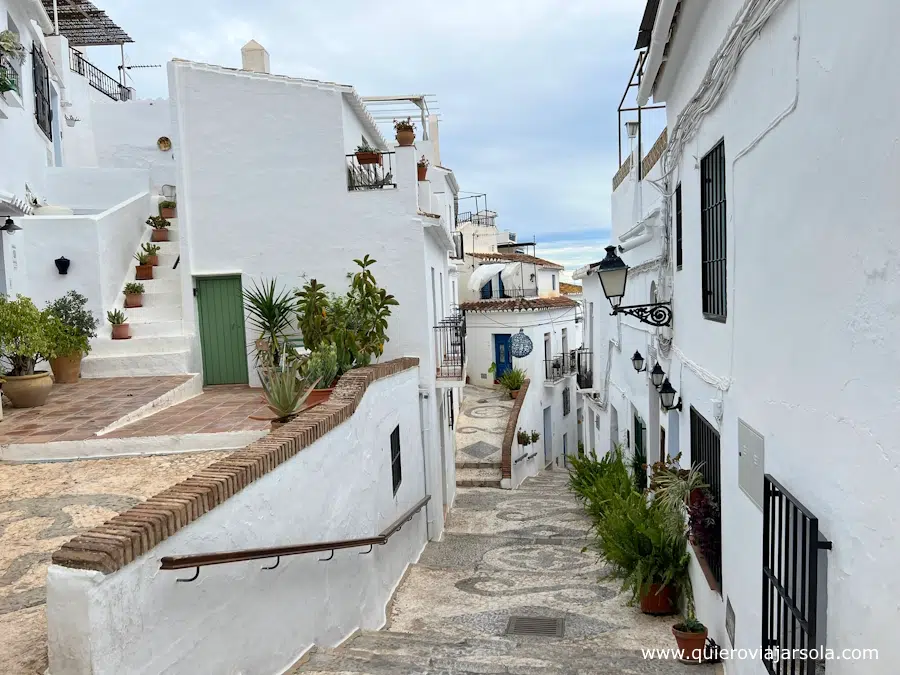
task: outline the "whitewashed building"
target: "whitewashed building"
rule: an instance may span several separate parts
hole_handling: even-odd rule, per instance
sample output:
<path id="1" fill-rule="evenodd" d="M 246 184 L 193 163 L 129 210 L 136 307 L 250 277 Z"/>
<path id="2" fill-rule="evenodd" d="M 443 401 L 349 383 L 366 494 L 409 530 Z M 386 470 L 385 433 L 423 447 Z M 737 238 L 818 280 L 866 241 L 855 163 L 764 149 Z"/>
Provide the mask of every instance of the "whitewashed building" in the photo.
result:
<path id="1" fill-rule="evenodd" d="M 890 3 L 811 3 L 800 0 L 654 1 L 648 2 L 639 36 L 637 104 L 666 103 L 667 131 L 649 152 L 638 151 L 624 162 L 613 183 L 612 251 L 630 266 L 622 307 L 662 302 L 674 313 L 670 326 L 653 327 L 624 311 L 609 318 L 610 306 L 598 280 L 601 260 L 580 270 L 587 306 L 587 340 L 598 360 L 587 410 L 587 445 L 603 453 L 614 443 L 643 446 L 651 463 L 664 452 L 700 467 L 720 503 L 718 552 L 693 558 L 692 577 L 698 616 L 720 647 L 828 648 L 835 657 L 817 665 L 832 674 L 894 672 L 900 649 L 896 640 L 898 583 L 894 568 L 900 553 L 896 532 L 896 475 L 900 465 L 897 340 L 900 335 L 900 230 L 893 224 L 898 210 L 895 100 L 899 95 L 884 84 L 882 64 L 891 62 L 899 48 L 892 29 L 900 19 L 900 6 Z M 820 673 L 802 652 L 780 666 L 759 653 L 723 663 L 727 674 Z M 651 380 L 657 364 L 677 394 L 678 408 L 666 411 Z M 642 373 L 631 363 L 636 351 L 644 360 Z M 636 123 L 628 131 L 641 139 Z"/>

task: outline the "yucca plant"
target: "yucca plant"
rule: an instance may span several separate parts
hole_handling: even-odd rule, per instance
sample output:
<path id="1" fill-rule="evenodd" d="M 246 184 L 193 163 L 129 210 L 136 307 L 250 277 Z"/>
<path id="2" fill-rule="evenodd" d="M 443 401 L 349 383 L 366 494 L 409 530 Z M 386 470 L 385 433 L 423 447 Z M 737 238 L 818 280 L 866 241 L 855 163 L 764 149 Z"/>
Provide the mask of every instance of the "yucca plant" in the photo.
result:
<path id="1" fill-rule="evenodd" d="M 273 365 L 281 365 L 281 346 L 286 340 L 286 334 L 291 325 L 291 317 L 294 311 L 294 302 L 290 292 L 284 289 L 278 291 L 277 282 L 274 278 L 268 281 L 261 279 L 258 285 L 254 280 L 252 289 L 246 289 L 243 293 L 245 307 L 250 325 L 258 334 L 258 338 L 267 344 Z M 259 349 L 256 357 L 259 361 Z"/>
<path id="2" fill-rule="evenodd" d="M 281 365 L 271 365 L 260 368 L 259 373 L 266 398 L 267 406 L 276 416 L 275 421 L 283 423 L 289 421 L 297 415 L 311 392 L 318 383 L 318 379 L 310 383 L 301 376 L 302 361 L 291 359 Z"/>

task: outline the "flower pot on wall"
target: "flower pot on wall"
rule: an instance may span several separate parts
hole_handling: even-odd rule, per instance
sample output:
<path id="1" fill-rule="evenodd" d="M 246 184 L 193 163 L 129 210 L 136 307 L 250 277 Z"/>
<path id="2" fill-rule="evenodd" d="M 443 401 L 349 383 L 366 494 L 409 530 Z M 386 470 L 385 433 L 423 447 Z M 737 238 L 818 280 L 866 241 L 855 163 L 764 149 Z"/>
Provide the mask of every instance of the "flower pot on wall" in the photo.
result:
<path id="1" fill-rule="evenodd" d="M 335 389 L 334 388 L 318 389 L 313 389 L 307 398 L 305 403 L 307 408 L 319 404 L 328 400 Z"/>
<path id="2" fill-rule="evenodd" d="M 396 132 L 396 141 L 400 147 L 407 147 L 413 145 L 415 138 L 415 132 L 412 130 L 402 130 Z"/>
<path id="3" fill-rule="evenodd" d="M 139 281 L 146 280 L 153 280 L 153 266 L 149 264 L 145 265 L 136 265 L 135 268 L 136 272 L 135 275 L 135 279 Z"/>
<path id="4" fill-rule="evenodd" d="M 417 177 L 418 181 L 422 181 L 426 180 L 427 172 L 429 167 L 426 165 L 417 164 Z"/>
<path id="5" fill-rule="evenodd" d="M 167 228 L 156 229 L 154 228 L 151 234 L 151 242 L 164 242 L 169 241 L 169 232 Z"/>
<path id="6" fill-rule="evenodd" d="M 137 308 L 142 307 L 142 303 L 143 293 L 135 293 L 133 294 L 125 294 L 125 298 L 124 305 L 125 308 Z"/>
<path id="7" fill-rule="evenodd" d="M 160 215 L 167 219 L 172 219 L 177 218 L 177 207 L 160 207 Z"/>
<path id="8" fill-rule="evenodd" d="M 666 585 L 652 584 L 649 589 L 640 599 L 640 608 L 643 613 L 658 616 L 674 614 L 677 610 L 675 600 L 675 591 L 673 587 Z"/>
<path id="9" fill-rule="evenodd" d="M 42 371 L 31 375 L 17 376 L 3 376 L 2 392 L 9 398 L 13 408 L 30 408 L 44 405 L 52 388 L 53 383 L 48 372 Z"/>
<path id="10" fill-rule="evenodd" d="M 672 628 L 672 632 L 676 640 L 678 648 L 682 654 L 681 661 L 685 663 L 702 663 L 703 653 L 708 633 L 707 628 L 699 633 L 678 630 L 678 624 Z"/>
<path id="11" fill-rule="evenodd" d="M 112 325 L 112 331 L 111 336 L 113 340 L 122 339 L 130 339 L 130 328 L 129 324 L 125 323 L 125 324 Z"/>
<path id="12" fill-rule="evenodd" d="M 77 383 L 80 377 L 80 371 L 83 355 L 80 351 L 71 354 L 54 358 L 49 361 L 53 375 L 54 381 L 59 384 L 66 384 Z"/>
<path id="13" fill-rule="evenodd" d="M 360 165 L 368 165 L 377 164 L 381 165 L 383 162 L 382 155 L 377 152 L 357 152 L 355 154 L 357 161 Z"/>
<path id="14" fill-rule="evenodd" d="M 510 390 L 510 397 L 513 399 L 517 399 L 517 398 L 519 394 L 520 390 Z"/>

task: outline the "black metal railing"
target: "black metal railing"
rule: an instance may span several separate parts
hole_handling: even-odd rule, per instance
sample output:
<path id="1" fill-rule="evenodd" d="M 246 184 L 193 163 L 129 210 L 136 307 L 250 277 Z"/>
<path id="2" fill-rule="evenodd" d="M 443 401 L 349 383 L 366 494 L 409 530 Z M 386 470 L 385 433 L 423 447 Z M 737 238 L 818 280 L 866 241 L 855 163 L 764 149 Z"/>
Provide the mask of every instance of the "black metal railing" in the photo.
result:
<path id="1" fill-rule="evenodd" d="M 494 226 L 496 215 L 492 213 L 474 213 L 470 211 L 460 212 L 457 214 L 456 221 L 457 226 L 469 222 L 477 226 Z"/>
<path id="2" fill-rule="evenodd" d="M 319 560 L 328 561 L 332 559 L 336 550 L 369 546 L 369 553 L 375 545 L 385 545 L 389 539 L 426 506 L 430 499 L 430 495 L 426 495 L 377 536 L 336 541 L 243 550 L 178 556 L 165 556 L 160 559 L 160 570 L 172 570 L 196 568 L 195 576 L 176 580 L 185 582 L 194 581 L 199 575 L 200 567 L 228 563 L 275 558 L 275 565 L 261 568 L 264 570 L 278 567 L 281 557 L 319 552 L 331 551 L 331 556 Z"/>
<path id="3" fill-rule="evenodd" d="M 43 54 L 37 43 L 33 43 L 32 50 L 32 65 L 35 113 L 35 118 L 38 126 L 49 140 L 53 140 L 52 126 L 53 116 L 53 109 L 51 105 L 50 83 L 49 70 L 44 59 Z"/>
<path id="4" fill-rule="evenodd" d="M 719 432 L 695 409 L 691 407 L 690 418 L 691 463 L 703 476 L 708 490 L 718 509 L 718 518 L 709 514 L 705 528 L 710 532 L 703 543 L 701 550 L 720 588 L 722 588 L 721 521 L 721 446 Z"/>
<path id="5" fill-rule="evenodd" d="M 576 359 L 577 383 L 579 388 L 584 389 L 588 389 L 593 387 L 593 355 L 592 351 L 583 348 L 576 351 L 575 357 Z"/>
<path id="6" fill-rule="evenodd" d="M 450 258 L 456 260 L 460 260 L 464 259 L 464 245 L 462 232 L 457 231 L 453 231 L 451 235 L 454 247 L 454 251 L 450 254 Z"/>
<path id="7" fill-rule="evenodd" d="M 533 298 L 539 297 L 538 287 L 520 288 L 522 289 L 512 288 L 500 288 L 493 284 L 483 287 L 480 291 L 480 298 L 484 300 L 489 299 Z"/>
<path id="8" fill-rule="evenodd" d="M 70 70 L 86 78 L 90 86 L 115 101 L 126 101 L 131 99 L 132 93 L 130 89 L 101 70 L 85 59 L 83 53 L 74 48 L 70 47 Z"/>
<path id="9" fill-rule="evenodd" d="M 549 382 L 557 382 L 566 376 L 576 372 L 576 350 L 557 355 L 550 359 L 544 360 L 545 368 L 545 380 Z"/>
<path id="10" fill-rule="evenodd" d="M 769 675 L 812 675 L 816 674 L 816 659 L 808 652 L 821 649 L 823 641 L 817 636 L 819 605 L 819 555 L 821 550 L 831 550 L 832 544 L 819 535 L 818 519 L 798 500 L 770 475 L 764 475 L 764 528 L 763 532 L 762 639 L 763 662 Z M 786 658 L 773 658 L 775 654 L 786 655 Z"/>
<path id="11" fill-rule="evenodd" d="M 438 325 L 434 327 L 435 349 L 436 377 L 442 379 L 462 380 L 465 376 L 466 344 L 466 327 L 465 314 L 457 311 L 450 316 L 440 321 Z"/>
<path id="12" fill-rule="evenodd" d="M 352 191 L 359 190 L 371 190 L 392 189 L 398 187 L 394 181 L 393 158 L 394 152 L 362 152 L 346 155 L 348 180 L 348 189 Z"/>
<path id="13" fill-rule="evenodd" d="M 15 68 L 11 60 L 3 54 L 0 54 L 0 73 L 14 89 L 17 93 L 21 95 L 21 89 L 19 73 Z"/>

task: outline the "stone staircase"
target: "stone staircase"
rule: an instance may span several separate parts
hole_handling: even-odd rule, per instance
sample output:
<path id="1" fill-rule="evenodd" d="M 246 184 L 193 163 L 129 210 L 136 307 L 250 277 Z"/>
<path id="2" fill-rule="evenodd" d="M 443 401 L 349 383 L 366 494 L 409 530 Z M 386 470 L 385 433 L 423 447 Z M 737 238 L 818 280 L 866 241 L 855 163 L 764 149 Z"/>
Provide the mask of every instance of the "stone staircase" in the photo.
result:
<path id="1" fill-rule="evenodd" d="M 111 340 L 110 325 L 104 321 L 92 343 L 92 351 L 82 362 L 82 376 L 91 378 L 133 376 L 172 375 L 189 373 L 190 337 L 184 334 L 182 320 L 182 301 L 180 269 L 175 267 L 179 254 L 179 233 L 176 219 L 170 219 L 169 242 L 160 242 L 159 265 L 154 268 L 154 279 L 141 282 L 145 288 L 142 307 L 124 309 L 124 294 L 119 294 L 115 306 L 126 314 L 132 337 L 127 340 Z M 122 284 L 135 279 L 133 267 Z M 140 244 L 149 241 L 150 233 L 149 227 Z"/>
<path id="2" fill-rule="evenodd" d="M 501 473 L 501 464 L 498 462 L 462 462 L 456 464 L 456 481 L 457 487 L 479 487 L 500 488 L 502 476 Z"/>

